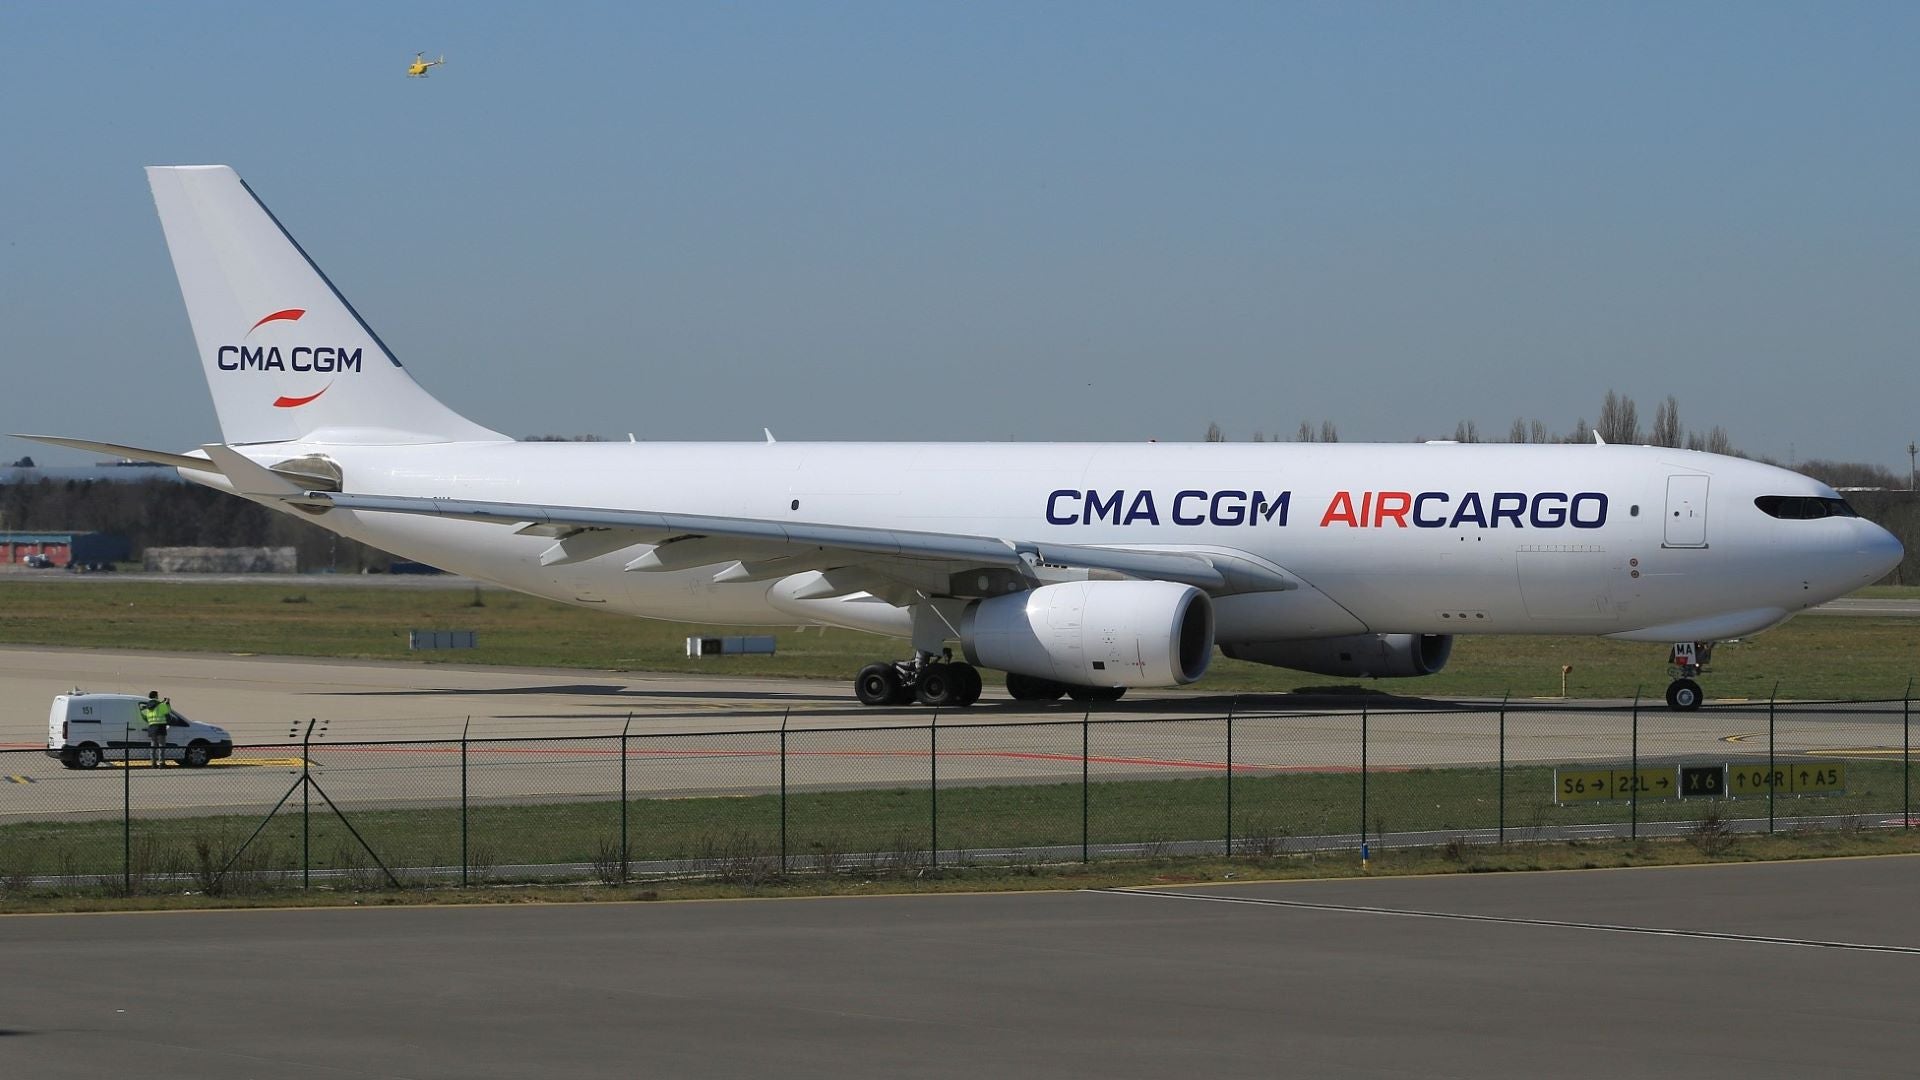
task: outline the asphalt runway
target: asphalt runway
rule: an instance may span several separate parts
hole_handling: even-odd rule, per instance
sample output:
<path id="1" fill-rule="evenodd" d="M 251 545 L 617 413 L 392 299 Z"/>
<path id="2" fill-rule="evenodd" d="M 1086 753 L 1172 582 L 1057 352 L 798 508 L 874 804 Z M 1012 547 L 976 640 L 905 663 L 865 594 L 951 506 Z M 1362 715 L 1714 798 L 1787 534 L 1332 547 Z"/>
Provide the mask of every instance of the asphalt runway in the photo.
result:
<path id="1" fill-rule="evenodd" d="M 0 1057 L 9 1075 L 42 1078 L 462 1077 L 1143 1077 L 1614 1077 L 1644 1073 L 1785 1078 L 1910 1075 L 1914 1068 L 1920 928 L 1910 913 L 1920 857 L 1869 860 L 1052 893 L 677 903 L 0 917 Z"/>
<path id="2" fill-rule="evenodd" d="M 1014 703 L 996 691 L 978 706 L 938 717 L 925 708 L 863 709 L 838 683 L 207 655 L 6 647 L 0 655 L 0 758 L 0 823 L 81 814 L 118 814 L 122 796 L 116 768 L 72 772 L 44 755 L 47 702 L 72 687 L 133 693 L 161 687 L 185 715 L 226 726 L 246 750 L 208 770 L 171 769 L 134 779 L 140 813 L 265 808 L 281 796 L 303 759 L 294 739 L 312 716 L 326 719 L 308 755 L 333 798 L 365 805 L 444 805 L 458 798 L 461 730 L 468 729 L 471 797 L 482 802 L 531 802 L 610 796 L 620 789 L 620 730 L 629 726 L 627 783 L 634 796 L 745 794 L 776 790 L 780 777 L 780 725 L 787 722 L 787 781 L 793 789 L 924 784 L 936 770 L 941 784 L 1079 781 L 1083 738 L 1094 779 L 1214 774 L 1227 768 L 1225 713 L 1238 707 L 1232 761 L 1241 776 L 1360 768 L 1362 716 L 1350 701 L 1323 700 L 1306 709 L 1284 699 L 1147 693 L 1095 709 L 1098 722 L 1083 730 L 1081 705 Z M 1380 770 L 1493 763 L 1500 755 L 1498 708 L 1401 699 L 1398 708 L 1369 707 L 1367 765 Z M 1629 757 L 1633 717 L 1627 708 L 1575 712 L 1519 707 L 1505 719 L 1508 763 L 1620 763 Z M 1640 761 L 1752 761 L 1765 757 L 1766 712 L 1715 709 L 1682 715 L 1655 708 L 1640 713 Z M 1785 714 L 1776 725 L 1776 754 L 1871 757 L 1899 753 L 1901 714 L 1835 708 Z"/>

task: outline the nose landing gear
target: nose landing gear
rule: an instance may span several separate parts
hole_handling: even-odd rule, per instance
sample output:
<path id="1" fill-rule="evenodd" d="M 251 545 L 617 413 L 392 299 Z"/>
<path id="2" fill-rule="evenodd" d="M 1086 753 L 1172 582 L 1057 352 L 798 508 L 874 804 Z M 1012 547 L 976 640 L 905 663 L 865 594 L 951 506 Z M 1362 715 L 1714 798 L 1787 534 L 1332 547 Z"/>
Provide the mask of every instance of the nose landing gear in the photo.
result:
<path id="1" fill-rule="evenodd" d="M 1710 663 L 1714 642 L 1679 642 L 1672 645 L 1669 661 L 1669 674 L 1675 677 L 1666 689 L 1666 700 L 1669 708 L 1678 711 L 1695 711 L 1703 702 L 1703 692 L 1695 677 L 1706 671 Z"/>

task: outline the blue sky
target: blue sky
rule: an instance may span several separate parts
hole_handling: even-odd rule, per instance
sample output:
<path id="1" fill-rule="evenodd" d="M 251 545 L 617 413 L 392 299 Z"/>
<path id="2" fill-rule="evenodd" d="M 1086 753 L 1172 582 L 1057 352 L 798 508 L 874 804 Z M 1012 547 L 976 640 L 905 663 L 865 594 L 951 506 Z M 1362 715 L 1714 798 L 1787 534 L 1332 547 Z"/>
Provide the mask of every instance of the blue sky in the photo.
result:
<path id="1" fill-rule="evenodd" d="M 1215 420 L 1235 439 L 1331 418 L 1347 440 L 1446 436 L 1464 418 L 1497 435 L 1520 415 L 1566 432 L 1615 388 L 1651 410 L 1671 392 L 1688 427 L 1724 426 L 1749 452 L 1907 464 L 1920 337 L 1920 7 L 1908 4 L 1202 4 L 256 5 L 1 5 L 0 431 L 56 431 L 174 448 L 218 433 L 140 166 L 214 161 L 235 165 L 426 386 L 474 419 L 509 433 L 585 432 L 659 439 L 756 438 L 764 424 L 786 439 L 1195 439 Z M 449 58 L 427 81 L 400 74 L 419 49 Z M 0 457 L 82 460 L 7 440 Z"/>

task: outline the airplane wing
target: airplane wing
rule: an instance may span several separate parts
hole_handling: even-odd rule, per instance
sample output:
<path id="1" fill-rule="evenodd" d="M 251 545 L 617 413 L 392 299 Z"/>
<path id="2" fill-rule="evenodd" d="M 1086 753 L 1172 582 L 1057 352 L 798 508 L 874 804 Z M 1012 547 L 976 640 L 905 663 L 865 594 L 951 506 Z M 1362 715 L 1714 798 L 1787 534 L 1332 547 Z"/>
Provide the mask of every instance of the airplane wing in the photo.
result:
<path id="1" fill-rule="evenodd" d="M 818 595 L 872 590 L 862 582 L 874 576 L 943 595 L 993 595 L 1046 581 L 1050 571 L 1083 571 L 1186 583 L 1215 594 L 1296 588 L 1297 584 L 1263 565 L 1231 554 L 1046 543 L 982 536 L 642 510 L 575 507 L 316 491 L 290 492 L 283 477 L 280 490 L 259 492 L 302 507 L 432 516 L 513 526 L 520 534 L 552 537 L 556 542 L 541 559 L 546 566 L 573 562 L 643 545 L 650 547 L 625 567 L 637 573 L 724 564 L 715 581 L 767 580 L 807 570 L 855 570 L 861 573 L 832 575 Z"/>
<path id="2" fill-rule="evenodd" d="M 627 509 L 594 508 L 336 492 L 308 488 L 315 478 L 258 464 L 227 445 L 211 444 L 199 448 L 205 458 L 120 445 L 44 436 L 21 437 L 226 475 L 236 493 L 308 508 L 428 516 L 511 525 L 516 533 L 554 539 L 541 564 L 562 565 L 645 546 L 625 567 L 632 572 L 662 572 L 719 564 L 716 582 L 770 580 L 809 570 L 827 571 L 811 596 L 872 592 L 903 603 L 908 589 L 936 595 L 988 596 L 1058 580 L 1095 575 L 1182 582 L 1216 595 L 1297 589 L 1298 583 L 1267 563 L 1235 550 L 1181 550 L 1065 544 L 973 535 Z"/>

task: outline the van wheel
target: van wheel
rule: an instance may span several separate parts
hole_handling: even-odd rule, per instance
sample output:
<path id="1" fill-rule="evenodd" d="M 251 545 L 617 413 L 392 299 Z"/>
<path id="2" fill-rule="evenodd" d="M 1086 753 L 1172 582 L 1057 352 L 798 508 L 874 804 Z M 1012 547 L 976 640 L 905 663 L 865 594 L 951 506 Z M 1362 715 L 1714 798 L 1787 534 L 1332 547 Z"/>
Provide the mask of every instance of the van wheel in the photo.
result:
<path id="1" fill-rule="evenodd" d="M 205 741 L 195 740 L 185 750 L 183 761 L 185 766 L 193 768 L 206 767 L 211 759 L 210 747 Z"/>
<path id="2" fill-rule="evenodd" d="M 77 769 L 93 769 L 98 767 L 103 759 L 103 754 L 100 748 L 95 744 L 87 743 L 80 746 L 73 752 L 73 767 Z"/>

